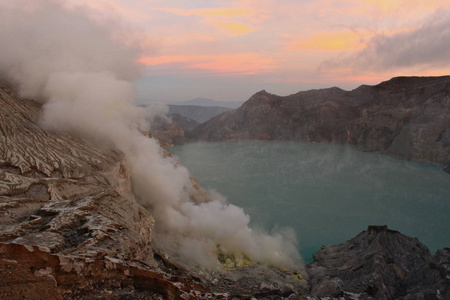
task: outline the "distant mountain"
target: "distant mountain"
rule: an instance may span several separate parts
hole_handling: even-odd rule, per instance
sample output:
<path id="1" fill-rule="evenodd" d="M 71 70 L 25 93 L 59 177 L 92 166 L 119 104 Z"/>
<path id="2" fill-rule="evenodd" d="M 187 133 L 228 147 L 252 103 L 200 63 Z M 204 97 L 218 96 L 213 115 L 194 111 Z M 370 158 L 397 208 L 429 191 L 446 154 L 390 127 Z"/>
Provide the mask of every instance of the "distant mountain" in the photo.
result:
<path id="1" fill-rule="evenodd" d="M 198 122 L 202 123 L 223 112 L 231 110 L 232 108 L 225 107 L 211 106 L 186 105 L 169 105 L 169 113 L 176 114 L 189 118 Z"/>
<path id="2" fill-rule="evenodd" d="M 321 297 L 336 299 L 449 299 L 450 249 L 446 247 L 432 255 L 418 239 L 405 236 L 384 226 L 372 226 L 344 244 L 324 246 L 314 257 L 314 262 L 295 273 L 261 264 L 237 267 L 234 256 L 219 255 L 223 268 L 216 264 L 212 270 L 188 266 L 168 255 L 154 241 L 155 214 L 138 204 L 129 166 L 124 154 L 110 145 L 100 145 L 74 134 L 51 132 L 41 127 L 39 119 L 42 104 L 21 98 L 10 88 L 0 83 L 0 275 L 0 299 L 13 299 L 223 299 L 230 295 L 237 299 L 315 299 Z M 429 89 L 439 90 L 435 85 L 418 87 L 426 102 L 417 110 L 440 109 L 443 116 L 447 113 L 444 106 L 449 103 L 449 93 L 431 98 Z M 160 134 L 176 135 L 177 139 L 166 141 L 172 143 L 197 124 L 181 117 L 172 115 L 172 122 Z M 401 83 L 397 92 L 380 87 L 379 94 L 396 93 L 389 101 L 403 103 Z M 166 181 L 149 180 L 148 184 L 153 187 L 170 182 L 171 176 L 166 176 Z M 393 108 L 391 113 L 383 115 L 387 127 L 397 112 Z M 447 130 L 439 135 L 439 141 L 449 146 Z M 428 134 L 427 125 L 430 119 L 423 119 L 423 134 Z M 195 180 L 191 177 L 194 189 L 203 193 Z M 411 89 L 412 100 L 418 94 L 417 90 Z M 369 118 L 377 119 L 368 111 Z M 168 164 L 176 162 L 169 157 Z M 153 164 L 160 171 L 160 164 Z M 226 112 L 217 118 L 226 116 Z"/>
<path id="3" fill-rule="evenodd" d="M 232 108 L 236 108 L 240 106 L 245 102 L 241 101 L 234 102 L 222 101 L 218 101 L 206 98 L 197 98 L 193 99 L 179 102 L 171 102 L 168 104 L 173 105 L 191 105 L 209 107 L 221 107 Z"/>
<path id="4" fill-rule="evenodd" d="M 421 160 L 440 164 L 450 166 L 450 75 L 441 77 L 398 77 L 374 86 L 363 85 L 352 91 L 345 91 L 336 87 L 325 89 L 305 91 L 283 97 L 260 91 L 254 95 L 238 109 L 223 113 L 202 124 L 192 133 L 197 139 L 211 141 L 250 140 L 303 141 L 316 143 L 325 142 L 357 145 L 362 150 L 377 151 L 406 159 Z"/>

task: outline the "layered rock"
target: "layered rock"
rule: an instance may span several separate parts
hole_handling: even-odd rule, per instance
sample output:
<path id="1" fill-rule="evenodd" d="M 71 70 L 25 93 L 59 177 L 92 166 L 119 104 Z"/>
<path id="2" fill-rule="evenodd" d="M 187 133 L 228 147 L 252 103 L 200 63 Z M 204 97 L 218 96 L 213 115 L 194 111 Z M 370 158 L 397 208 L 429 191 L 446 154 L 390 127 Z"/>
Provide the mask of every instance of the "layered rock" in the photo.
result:
<path id="1" fill-rule="evenodd" d="M 183 278 L 151 270 L 147 265 L 136 261 L 123 260 L 107 256 L 95 259 L 78 256 L 58 254 L 52 254 L 49 249 L 40 247 L 0 243 L 0 274 L 2 278 L 0 285 L 0 298 L 5 299 L 137 299 L 194 299 L 198 296 L 206 298 L 209 293 L 200 285 L 192 281 L 187 281 Z"/>
<path id="2" fill-rule="evenodd" d="M 292 140 L 296 141 L 337 143 L 357 145 L 360 149 L 385 153 L 406 159 L 421 160 L 444 165 L 450 165 L 450 76 L 442 77 L 398 77 L 374 86 L 362 86 L 352 91 L 346 91 L 336 88 L 306 91 L 284 97 L 277 96 L 263 91 L 256 93 L 238 109 L 226 112 L 200 125 L 193 134 L 197 139 L 211 141 L 254 140 Z"/>
<path id="3" fill-rule="evenodd" d="M 240 280 L 231 286 L 223 283 L 247 273 L 248 268 L 238 271 L 225 269 L 221 270 L 187 269 L 185 264 L 171 258 L 161 249 L 156 249 L 151 239 L 154 220 L 151 214 L 136 202 L 128 167 L 123 154 L 108 145 L 96 144 L 76 135 L 48 132 L 39 125 L 40 104 L 17 96 L 9 87 L 2 85 L 0 91 L 0 272 L 3 279 L 0 283 L 0 298 L 55 299 L 118 299 L 123 296 L 127 299 L 223 299 L 228 292 L 249 296 L 263 292 L 273 294 L 305 291 L 305 282 L 296 281 L 285 286 L 282 279 L 289 274 L 260 265 L 251 267 L 256 269 L 252 280 Z M 199 197 L 192 199 L 200 202 L 207 201 L 205 193 L 192 177 L 193 183 Z"/>
<path id="4" fill-rule="evenodd" d="M 296 299 L 311 292 L 313 297 L 360 294 L 363 299 L 370 296 L 411 299 L 430 297 L 441 299 L 449 296 L 449 281 L 450 249 L 442 249 L 434 257 L 416 240 L 383 228 L 372 227 L 345 244 L 325 247 L 315 256 L 315 262 L 308 266 L 310 281 L 305 273 L 292 273 L 262 265 L 252 265 L 244 267 L 211 271 L 199 269 L 191 270 L 175 262 L 165 253 L 156 251 L 151 241 L 154 219 L 148 211 L 136 203 L 132 188 L 130 174 L 122 153 L 106 145 L 102 146 L 73 135 L 48 132 L 39 125 L 40 104 L 17 97 L 10 88 L 2 85 L 0 91 L 0 274 L 0 298 L 55 299 L 234 299 L 255 297 L 261 299 Z"/>
<path id="5" fill-rule="evenodd" d="M 132 190 L 130 173 L 122 153 L 111 147 L 98 145 L 75 135 L 51 133 L 45 130 L 39 125 L 40 104 L 17 97 L 11 89 L 3 84 L 0 89 L 0 273 L 3 279 L 0 288 L 2 298 L 50 299 L 99 297 L 109 299 L 117 299 L 119 295 L 137 295 L 141 293 L 148 299 L 162 297 L 178 300 L 183 288 L 172 283 L 182 281 L 163 274 L 159 265 L 164 261 L 155 257 L 151 242 L 151 236 L 154 220 L 151 214 L 137 203 Z"/>
<path id="6" fill-rule="evenodd" d="M 137 205 L 132 192 L 129 171 L 122 154 L 111 148 L 101 147 L 74 135 L 56 134 L 45 131 L 38 124 L 40 105 L 34 102 L 18 98 L 9 88 L 3 86 L 0 90 L 1 127 L 0 140 L 0 242 L 4 242 L 31 245 L 47 248 L 53 253 L 76 254 L 95 257 L 101 253 L 112 256 L 120 255 L 131 258 L 151 262 L 150 242 L 153 219 L 149 212 Z"/>

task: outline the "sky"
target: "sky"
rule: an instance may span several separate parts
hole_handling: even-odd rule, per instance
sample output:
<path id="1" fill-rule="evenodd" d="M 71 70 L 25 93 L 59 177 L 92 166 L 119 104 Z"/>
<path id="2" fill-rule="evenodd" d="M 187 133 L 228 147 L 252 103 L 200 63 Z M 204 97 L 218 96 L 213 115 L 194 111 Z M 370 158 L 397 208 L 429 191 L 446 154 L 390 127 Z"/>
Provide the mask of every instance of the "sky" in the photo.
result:
<path id="1" fill-rule="evenodd" d="M 299 91 L 336 86 L 350 91 L 362 84 L 373 85 L 396 76 L 437 76 L 450 74 L 450 0 L 312 0 L 168 0 L 164 1 L 148 0 L 64 0 L 70 5 L 88 7 L 92 15 L 127 31 L 126 42 L 139 44 L 141 50 L 137 62 L 141 67 L 141 76 L 136 82 L 139 102 L 161 101 L 166 102 L 187 100 L 200 97 L 224 101 L 245 101 L 253 94 L 263 89 L 276 95 L 288 95 Z"/>

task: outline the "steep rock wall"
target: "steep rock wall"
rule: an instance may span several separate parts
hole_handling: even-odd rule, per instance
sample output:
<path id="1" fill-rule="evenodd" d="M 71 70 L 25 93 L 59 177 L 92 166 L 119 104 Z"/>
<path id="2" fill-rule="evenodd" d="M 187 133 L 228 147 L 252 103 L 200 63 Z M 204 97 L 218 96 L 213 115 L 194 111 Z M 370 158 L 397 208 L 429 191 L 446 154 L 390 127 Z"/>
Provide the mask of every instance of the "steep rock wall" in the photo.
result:
<path id="1" fill-rule="evenodd" d="M 112 148 L 98 146 L 80 137 L 66 134 L 57 134 L 46 131 L 39 126 L 39 118 L 40 104 L 17 97 L 9 87 L 2 85 L 0 91 L 0 242 L 40 246 L 48 249 L 52 253 L 60 253 L 96 257 L 100 255 L 118 256 L 141 260 L 151 264 L 153 259 L 150 245 L 153 219 L 149 212 L 137 204 L 132 192 L 130 174 L 122 154 Z"/>
<path id="2" fill-rule="evenodd" d="M 346 91 L 336 88 L 306 91 L 284 97 L 277 96 L 263 91 L 256 93 L 238 109 L 226 112 L 202 124 L 194 130 L 193 136 L 197 139 L 211 141 L 250 140 L 288 140 L 321 143 L 336 143 L 357 145 L 362 150 L 377 151 L 406 159 L 420 160 L 450 166 L 450 76 L 442 77 L 398 77 L 374 86 L 362 86 L 352 91 Z"/>

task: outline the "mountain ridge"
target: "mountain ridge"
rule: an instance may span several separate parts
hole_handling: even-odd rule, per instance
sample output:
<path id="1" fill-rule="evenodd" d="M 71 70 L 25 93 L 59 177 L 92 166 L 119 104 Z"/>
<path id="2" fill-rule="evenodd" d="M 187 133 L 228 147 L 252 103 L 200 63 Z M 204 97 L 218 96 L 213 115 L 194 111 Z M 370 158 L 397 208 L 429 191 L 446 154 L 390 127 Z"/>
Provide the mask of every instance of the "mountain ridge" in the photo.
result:
<path id="1" fill-rule="evenodd" d="M 226 111 L 232 110 L 233 108 L 224 107 L 218 106 L 210 106 L 188 105 L 169 105 L 169 113 L 174 114 L 178 114 L 185 117 L 189 118 L 199 123 L 202 123 L 212 118 L 213 117 Z"/>
<path id="2" fill-rule="evenodd" d="M 177 102 L 173 101 L 167 103 L 170 105 L 191 105 L 195 106 L 212 107 L 224 107 L 233 109 L 238 107 L 244 103 L 240 101 L 220 101 L 208 98 L 204 98 L 198 97 L 200 98 L 196 98 Z"/>
<path id="3" fill-rule="evenodd" d="M 405 159 L 425 161 L 446 166 L 450 166 L 450 76 L 440 76 L 438 77 L 396 77 L 373 86 L 363 85 L 351 91 L 346 91 L 336 87 L 316 90 L 303 91 L 287 96 L 279 96 L 263 91 L 255 93 L 238 109 L 223 113 L 198 126 L 193 133 L 193 137 L 198 140 L 213 141 L 251 140 L 294 141 L 301 141 L 317 143 L 329 143 L 350 144 L 366 151 L 376 151 Z"/>
<path id="4" fill-rule="evenodd" d="M 49 132 L 39 125 L 40 103 L 18 97 L 10 88 L 0 85 L 0 277 L 0 298 L 19 299 L 26 297 L 33 299 L 229 299 L 237 298 L 280 299 L 310 295 L 325 295 L 335 299 L 351 299 L 345 291 L 360 292 L 363 296 L 375 294 L 372 290 L 366 291 L 367 282 L 341 288 L 333 282 L 354 282 L 340 266 L 336 267 L 334 257 L 329 253 L 318 252 L 316 264 L 310 265 L 308 272 L 292 273 L 258 264 L 236 268 L 231 257 L 221 258 L 233 268 L 214 272 L 202 271 L 187 268 L 154 246 L 153 235 L 155 220 L 150 212 L 138 203 L 132 187 L 131 174 L 123 153 L 111 146 L 97 144 L 74 134 Z M 427 278 L 425 283 L 416 284 L 415 271 L 400 269 L 408 278 L 401 282 L 394 277 L 395 294 L 404 295 L 406 300 L 421 295 L 429 297 L 447 296 L 450 290 L 448 280 L 450 251 L 445 248 L 432 257 L 419 242 L 400 236 L 394 244 L 401 254 L 408 253 L 409 257 L 417 258 L 416 269 L 422 278 Z M 401 255 L 392 255 L 388 260 L 388 273 L 370 263 L 364 268 L 365 272 L 382 279 L 382 283 L 391 283 L 397 265 L 402 266 Z M 371 235 L 361 234 L 356 237 L 361 245 L 372 243 Z M 366 247 L 359 247 L 354 260 L 358 262 L 367 256 Z M 337 250 L 355 248 L 355 243 L 346 243 Z M 375 248 L 384 257 L 384 250 L 390 246 Z M 403 281 L 409 289 L 404 294 Z M 394 239 L 387 239 L 384 243 L 391 243 Z M 324 247 L 331 250 L 337 247 Z"/>

